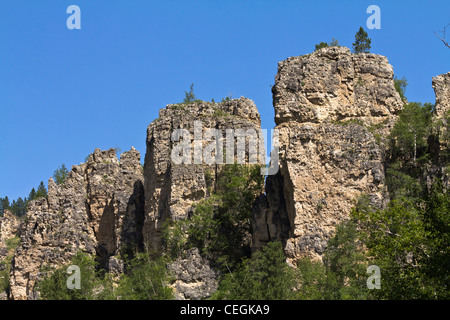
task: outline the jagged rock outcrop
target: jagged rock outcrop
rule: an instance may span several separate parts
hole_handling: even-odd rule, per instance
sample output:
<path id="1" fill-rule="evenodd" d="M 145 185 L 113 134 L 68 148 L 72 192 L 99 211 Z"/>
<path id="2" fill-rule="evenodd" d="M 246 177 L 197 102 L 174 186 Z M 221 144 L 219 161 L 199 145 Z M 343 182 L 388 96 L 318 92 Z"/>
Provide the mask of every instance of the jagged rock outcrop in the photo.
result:
<path id="1" fill-rule="evenodd" d="M 450 147 L 449 136 L 449 128 L 448 117 L 450 113 L 450 72 L 432 78 L 432 86 L 435 92 L 436 98 L 433 120 L 435 123 L 439 123 L 439 125 L 435 127 L 436 131 L 435 134 L 429 142 L 432 143 L 431 148 L 431 156 L 433 163 L 428 169 L 427 178 L 426 176 L 428 188 L 430 187 L 435 178 L 440 178 L 443 182 L 444 188 L 450 188 L 450 172 L 448 168 L 448 148 Z"/>
<path id="2" fill-rule="evenodd" d="M 206 199 L 212 191 L 218 174 L 223 164 L 241 160 L 245 163 L 265 163 L 265 152 L 261 136 L 260 117 L 254 102 L 246 98 L 241 98 L 219 103 L 199 102 L 188 104 L 169 105 L 159 113 L 159 118 L 151 123 L 147 132 L 147 151 L 145 161 L 145 220 L 143 232 L 145 243 L 151 250 L 160 250 L 162 245 L 162 232 L 165 222 L 188 218 L 193 211 L 193 206 L 201 200 Z M 170 267 L 176 278 L 174 286 L 176 299 L 201 299 L 209 297 L 217 287 L 217 274 L 209 266 L 209 262 L 200 256 L 197 250 L 187 252 L 176 260 Z M 184 142 L 189 164 L 181 163 L 172 159 L 174 148 Z M 177 142 L 172 141 L 172 134 L 180 129 L 185 129 L 183 137 Z M 245 142 L 245 149 L 238 154 L 240 138 Z M 257 153 L 256 162 L 249 151 L 254 146 Z M 208 136 L 209 129 L 217 129 L 213 136 Z M 226 151 L 227 142 L 233 141 L 233 146 Z M 211 155 L 215 159 L 211 162 L 206 158 Z M 263 155 L 261 160 L 258 151 Z"/>
<path id="3" fill-rule="evenodd" d="M 16 236 L 19 230 L 21 223 L 21 222 L 17 217 L 13 215 L 11 211 L 7 210 L 6 209 L 2 217 L 0 217 L 0 248 L 5 247 L 5 242 L 15 236 Z"/>
<path id="4" fill-rule="evenodd" d="M 348 48 L 332 47 L 319 50 L 309 55 L 289 58 L 280 62 L 272 91 L 275 111 L 276 128 L 279 133 L 279 174 L 267 178 L 266 196 L 259 199 L 260 205 L 256 207 L 257 225 L 264 229 L 264 221 L 276 221 L 267 224 L 265 237 L 259 239 L 259 245 L 263 245 L 266 240 L 279 239 L 284 241 L 288 261 L 294 262 L 299 257 L 307 255 L 320 259 L 327 242 L 338 224 L 348 217 L 355 200 L 362 194 L 369 195 L 372 205 L 383 206 L 384 179 L 383 152 L 371 131 L 386 133 L 404 104 L 394 87 L 393 70 L 386 58 L 373 54 L 352 54 Z"/>
<path id="5" fill-rule="evenodd" d="M 115 150 L 101 151 L 97 148 L 87 162 L 73 167 L 62 185 L 56 185 L 51 178 L 48 185 L 48 197 L 36 200 L 30 202 L 19 245 L 15 252 L 10 275 L 11 299 L 36 299 L 34 287 L 42 266 L 60 267 L 69 261 L 79 250 L 96 255 L 106 269 L 111 256 L 142 244 L 141 233 L 143 218 L 144 195 L 143 190 L 143 174 L 139 152 L 133 148 L 128 152 L 122 153 L 120 162 L 116 157 Z"/>
<path id="6" fill-rule="evenodd" d="M 19 231 L 20 231 L 21 221 L 8 210 L 5 210 L 2 217 L 0 217 L 0 300 L 7 300 L 8 296 L 7 288 L 4 287 L 4 284 L 7 283 L 10 261 L 14 252 L 14 245 L 18 242 L 16 241 Z"/>
<path id="7" fill-rule="evenodd" d="M 171 285 L 174 289 L 174 296 L 176 300 L 199 300 L 209 296 L 217 290 L 218 286 L 218 273 L 211 268 L 208 260 L 202 257 L 199 252 L 198 248 L 194 248 L 187 251 L 184 256 L 171 263 L 168 267 L 171 273 L 175 278 L 175 282 Z"/>
<path id="8" fill-rule="evenodd" d="M 368 125 L 376 124 L 391 119 L 393 114 L 397 113 L 403 108 L 403 103 L 398 93 L 395 89 L 393 80 L 394 72 L 386 57 L 374 54 L 352 54 L 348 48 L 342 47 L 328 47 L 303 56 L 289 58 L 278 63 L 278 72 L 275 79 L 275 84 L 272 88 L 275 111 L 275 121 L 277 125 L 293 121 L 300 123 L 318 123 L 353 119 L 357 119 Z"/>
<path id="9" fill-rule="evenodd" d="M 218 171 L 222 165 L 219 161 L 209 165 L 200 155 L 205 155 L 208 145 L 218 143 L 217 148 L 211 154 L 223 152 L 223 163 L 229 163 L 226 158 L 231 156 L 231 164 L 236 158 L 237 138 L 233 138 L 235 142 L 233 155 L 225 155 L 224 150 L 227 139 L 227 130 L 234 130 L 241 129 L 245 132 L 253 132 L 259 136 L 261 130 L 259 113 L 253 101 L 246 98 L 240 98 L 220 103 L 200 102 L 189 104 L 168 105 L 165 109 L 160 110 L 159 118 L 151 123 L 147 131 L 147 151 L 145 161 L 145 213 L 144 236 L 146 244 L 155 249 L 159 249 L 161 245 L 161 232 L 163 224 L 166 219 L 176 220 L 187 218 L 192 209 L 192 205 L 205 198 L 209 195 L 208 188 L 213 186 Z M 172 134 L 178 129 L 186 129 L 186 140 L 191 164 L 176 164 L 171 158 L 174 145 L 180 143 L 171 141 Z M 208 139 L 205 135 L 208 129 L 215 129 L 219 130 L 219 136 Z M 244 162 L 249 163 L 248 151 L 246 151 Z M 251 139 L 247 138 L 247 150 L 249 150 L 248 143 L 256 143 Z M 258 156 L 257 163 L 261 163 Z"/>
<path id="10" fill-rule="evenodd" d="M 435 92 L 436 98 L 435 114 L 439 118 L 443 118 L 446 112 L 450 111 L 450 71 L 445 74 L 440 75 L 433 77 L 432 82 L 432 86 Z"/>

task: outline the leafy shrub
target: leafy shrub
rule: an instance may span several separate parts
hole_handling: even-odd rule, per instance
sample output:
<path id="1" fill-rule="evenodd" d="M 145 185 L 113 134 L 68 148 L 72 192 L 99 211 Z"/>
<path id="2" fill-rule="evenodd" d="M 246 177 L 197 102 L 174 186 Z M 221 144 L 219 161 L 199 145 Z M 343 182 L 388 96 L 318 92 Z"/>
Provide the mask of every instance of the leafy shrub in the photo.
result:
<path id="1" fill-rule="evenodd" d="M 47 300 L 89 300 L 114 299 L 112 286 L 112 282 L 109 276 L 96 271 L 96 263 L 93 257 L 80 251 L 72 258 L 70 263 L 59 268 L 55 269 L 45 266 L 41 271 L 44 275 L 42 279 L 35 285 L 40 295 L 40 299 Z M 67 281 L 70 275 L 67 274 L 67 269 L 70 265 L 77 265 L 80 269 L 80 289 L 67 289 Z"/>
<path id="2" fill-rule="evenodd" d="M 220 283 L 219 289 L 210 299 L 245 300 L 286 300 L 294 298 L 295 279 L 294 270 L 287 265 L 282 246 L 280 242 L 270 242 L 263 248 L 252 255 L 251 259 L 244 259 L 236 270 L 226 274 Z"/>
<path id="3" fill-rule="evenodd" d="M 148 253 L 138 253 L 134 259 L 127 266 L 128 272 L 121 276 L 117 290 L 117 295 L 119 299 L 124 300 L 169 300 L 173 299 L 173 289 L 167 285 L 171 280 L 166 265 L 166 261 L 161 257 L 152 259 Z"/>

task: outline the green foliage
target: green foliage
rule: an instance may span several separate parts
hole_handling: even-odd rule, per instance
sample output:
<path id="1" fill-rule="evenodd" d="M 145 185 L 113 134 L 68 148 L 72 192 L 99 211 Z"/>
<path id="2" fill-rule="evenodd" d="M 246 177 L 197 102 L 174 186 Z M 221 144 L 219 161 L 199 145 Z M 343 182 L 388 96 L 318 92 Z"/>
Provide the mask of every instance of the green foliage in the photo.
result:
<path id="1" fill-rule="evenodd" d="M 173 289 L 167 285 L 172 281 L 166 266 L 166 261 L 161 257 L 153 259 L 146 253 L 138 253 L 133 260 L 132 259 L 127 267 L 128 272 L 121 276 L 117 290 L 118 297 L 122 300 L 169 300 L 173 299 Z"/>
<path id="2" fill-rule="evenodd" d="M 433 106 L 430 104 L 423 105 L 419 103 L 412 102 L 404 106 L 404 108 L 400 114 L 398 120 L 395 124 L 391 133 L 392 151 L 396 153 L 396 157 L 401 156 L 406 160 L 411 157 L 415 161 L 427 152 L 427 140 L 430 134 L 431 124 L 431 119 Z"/>
<path id="3" fill-rule="evenodd" d="M 9 281 L 9 276 L 11 265 L 11 257 L 8 257 L 0 261 L 0 292 L 5 292 L 8 290 L 10 286 Z"/>
<path id="4" fill-rule="evenodd" d="M 13 257 L 16 248 L 20 242 L 20 238 L 16 236 L 12 237 L 13 238 L 6 239 L 5 243 L 7 251 L 7 253 L 4 259 L 0 259 L 0 292 L 4 292 L 9 290 L 10 285 L 9 280 L 9 276 L 11 268 L 11 261 Z"/>
<path id="5" fill-rule="evenodd" d="M 48 197 L 47 196 L 47 190 L 42 180 L 41 183 L 39 185 L 35 195 L 35 199 L 44 198 Z"/>
<path id="6" fill-rule="evenodd" d="M 210 299 L 245 300 L 286 300 L 295 298 L 294 288 L 296 284 L 295 279 L 294 270 L 287 265 L 281 243 L 279 242 L 271 242 L 259 251 L 255 252 L 250 259 L 244 259 L 238 268 L 234 271 L 226 274 L 220 283 L 219 290 Z"/>
<path id="7" fill-rule="evenodd" d="M 35 188 L 32 188 L 32 189 L 29 194 L 28 199 L 29 200 L 34 200 L 36 197 L 36 192 Z"/>
<path id="8" fill-rule="evenodd" d="M 320 300 L 325 299 L 326 295 L 325 291 L 327 280 L 327 275 L 325 267 L 323 263 L 319 261 L 314 261 L 307 257 L 305 257 L 300 259 L 297 263 L 298 277 L 299 286 L 296 298 L 300 300 Z"/>
<path id="9" fill-rule="evenodd" d="M 231 101 L 233 98 L 231 92 L 229 95 L 224 98 L 221 99 L 221 103 Z"/>
<path id="10" fill-rule="evenodd" d="M 344 300 L 353 299 L 366 299 L 368 292 L 366 281 L 367 277 L 365 264 L 366 258 L 362 250 L 362 245 L 360 241 L 356 223 L 350 220 L 337 226 L 336 233 L 334 237 L 330 239 L 323 258 L 326 272 L 326 280 L 325 285 L 326 293 L 325 298 L 330 299 Z"/>
<path id="11" fill-rule="evenodd" d="M 369 53 L 371 48 L 371 40 L 368 36 L 368 34 L 363 28 L 362 26 L 358 31 L 355 36 L 355 41 L 353 44 L 353 49 L 354 53 Z"/>
<path id="12" fill-rule="evenodd" d="M 403 79 L 399 79 L 396 77 L 394 77 L 394 85 L 395 89 L 399 94 L 403 102 L 406 102 L 406 98 L 405 94 L 407 85 L 407 79 L 404 77 L 401 78 Z"/>
<path id="13" fill-rule="evenodd" d="M 332 38 L 332 41 L 328 43 L 324 42 L 320 42 L 320 43 L 315 45 L 315 51 L 322 49 L 320 48 L 329 47 L 334 47 L 332 46 L 340 47 L 338 40 L 334 38 Z"/>
<path id="14" fill-rule="evenodd" d="M 223 166 L 222 170 L 218 175 L 215 188 L 210 197 L 196 204 L 193 213 L 189 219 L 171 222 L 166 225 L 163 234 L 165 252 L 174 258 L 185 249 L 195 247 L 199 248 L 203 255 L 217 262 L 226 260 L 230 263 L 236 263 L 243 257 L 248 256 L 250 252 L 251 216 L 254 202 L 256 198 L 263 190 L 264 177 L 260 175 L 260 167 L 234 164 Z"/>
<path id="15" fill-rule="evenodd" d="M 89 300 L 114 299 L 111 279 L 107 276 L 102 277 L 100 272 L 96 272 L 96 264 L 94 258 L 87 254 L 80 251 L 72 259 L 70 263 L 57 269 L 53 269 L 46 266 L 41 271 L 44 275 L 43 279 L 36 284 L 37 288 L 40 293 L 40 299 L 47 300 Z M 67 269 L 70 265 L 77 265 L 80 269 L 80 289 L 67 289 L 67 280 L 70 275 L 67 274 Z"/>
<path id="16" fill-rule="evenodd" d="M 89 162 L 92 158 L 92 154 L 93 153 L 89 154 L 85 157 L 84 161 L 85 163 Z"/>
<path id="17" fill-rule="evenodd" d="M 21 217 L 25 215 L 27 211 L 27 205 L 28 201 L 25 197 L 25 200 L 20 197 L 16 200 L 13 200 L 13 201 L 9 207 L 8 209 L 16 216 L 19 217 Z"/>
<path id="18" fill-rule="evenodd" d="M 66 167 L 65 164 L 63 164 L 55 170 L 53 174 L 53 178 L 56 184 L 59 185 L 63 184 L 69 172 Z"/>
<path id="19" fill-rule="evenodd" d="M 450 227 L 450 191 L 443 188 L 441 181 L 435 180 L 425 198 L 426 204 L 423 213 L 422 219 L 426 234 L 426 240 L 429 252 L 424 259 L 424 265 L 423 269 L 428 278 L 432 279 L 434 290 L 435 288 L 437 298 L 450 299 Z"/>
<path id="20" fill-rule="evenodd" d="M 10 202 L 8 197 L 6 196 L 5 198 L 1 198 L 0 196 L 0 216 L 3 216 L 5 210 L 9 210 L 10 206 Z"/>
<path id="21" fill-rule="evenodd" d="M 333 38 L 332 39 L 331 43 L 330 41 L 328 45 L 331 47 L 337 46 L 335 47 L 340 47 L 339 42 L 337 39 Z"/>
<path id="22" fill-rule="evenodd" d="M 213 114 L 214 117 L 226 117 L 230 116 L 230 114 L 220 109 L 215 109 L 214 113 Z"/>
<path id="23" fill-rule="evenodd" d="M 422 196 L 425 185 L 420 180 L 423 175 L 423 168 L 430 160 L 430 156 L 429 139 L 433 132 L 432 114 L 434 106 L 428 103 L 423 104 L 411 102 L 405 105 L 388 138 L 389 142 L 389 151 L 388 164 L 386 172 L 386 182 L 392 199 L 405 197 L 411 201 Z"/>
<path id="24" fill-rule="evenodd" d="M 183 104 L 187 104 L 194 103 L 199 101 L 196 97 L 194 93 L 194 84 L 191 84 L 189 92 L 186 92 L 185 90 L 185 98 L 183 100 Z"/>
<path id="25" fill-rule="evenodd" d="M 324 42 L 320 42 L 320 43 L 315 45 L 315 51 L 316 51 L 329 46 L 328 43 Z"/>
<path id="26" fill-rule="evenodd" d="M 370 296 L 366 284 L 366 259 L 359 236 L 356 223 L 351 220 L 338 225 L 334 236 L 328 243 L 327 248 L 323 256 L 323 263 L 305 258 L 299 260 L 297 264 L 299 284 L 297 295 L 297 299 L 356 300 L 366 299 Z"/>
<path id="27" fill-rule="evenodd" d="M 9 251 L 14 251 L 17 246 L 18 246 L 20 242 L 20 238 L 16 236 L 15 236 L 11 238 L 6 240 L 5 242 L 6 248 Z"/>
<path id="28" fill-rule="evenodd" d="M 361 231 L 361 237 L 374 264 L 380 267 L 382 274 L 382 283 L 381 288 L 373 293 L 377 298 L 388 299 L 448 299 L 449 271 L 449 257 L 448 253 L 449 240 L 448 236 L 449 226 L 448 212 L 449 207 L 448 198 L 448 191 L 444 193 L 440 190 L 431 195 L 428 201 L 419 205 L 408 201 L 398 199 L 391 201 L 388 208 L 384 210 L 370 210 L 362 212 L 354 208 L 352 215 L 359 220 Z"/>

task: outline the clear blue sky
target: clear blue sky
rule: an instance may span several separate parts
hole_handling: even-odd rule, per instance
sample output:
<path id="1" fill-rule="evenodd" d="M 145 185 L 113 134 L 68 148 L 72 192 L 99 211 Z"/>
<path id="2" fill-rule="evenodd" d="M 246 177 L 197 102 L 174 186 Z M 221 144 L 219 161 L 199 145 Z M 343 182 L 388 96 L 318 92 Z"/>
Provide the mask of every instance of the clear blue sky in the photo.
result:
<path id="1" fill-rule="evenodd" d="M 450 22 L 450 1 L 374 1 L 222 0 L 146 1 L 140 0 L 43 0 L 2 0 L 0 13 L 0 197 L 8 196 L 10 200 L 25 196 L 42 181 L 46 184 L 55 169 L 63 162 L 69 168 L 84 161 L 85 157 L 96 148 L 120 147 L 124 152 L 133 146 L 140 151 L 143 160 L 145 149 L 146 128 L 158 115 L 158 110 L 167 104 L 180 102 L 192 82 L 198 99 L 219 101 L 230 93 L 233 97 L 244 96 L 254 100 L 261 114 L 263 128 L 274 128 L 274 116 L 270 86 L 274 83 L 278 61 L 312 52 L 316 43 L 337 38 L 340 44 L 350 48 L 359 26 L 364 26 L 372 40 L 372 52 L 386 56 L 394 67 L 395 75 L 408 78 L 407 96 L 410 101 L 435 102 L 431 81 L 433 76 L 450 71 L 450 52 L 433 33 Z M 367 7 L 373 3 L 381 8 L 381 30 L 366 29 Z M 67 7 L 73 4 L 81 7 L 81 30 L 67 30 Z"/>

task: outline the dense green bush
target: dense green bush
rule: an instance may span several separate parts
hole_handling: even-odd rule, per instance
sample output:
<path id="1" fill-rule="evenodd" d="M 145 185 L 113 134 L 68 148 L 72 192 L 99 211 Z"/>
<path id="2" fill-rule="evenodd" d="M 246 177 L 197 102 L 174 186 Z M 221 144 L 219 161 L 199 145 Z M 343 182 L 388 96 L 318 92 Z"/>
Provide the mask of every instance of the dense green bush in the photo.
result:
<path id="1" fill-rule="evenodd" d="M 138 253 L 129 263 L 127 267 L 127 272 L 121 276 L 118 287 L 116 290 L 117 297 L 122 300 L 169 300 L 173 299 L 173 289 L 169 285 L 171 278 L 167 269 L 165 259 L 161 257 L 151 258 L 149 254 L 145 253 Z"/>
<path id="2" fill-rule="evenodd" d="M 196 204 L 193 213 L 189 219 L 167 223 L 163 233 L 164 250 L 173 258 L 179 256 L 185 249 L 197 247 L 203 255 L 220 264 L 224 260 L 233 263 L 239 262 L 242 257 L 250 256 L 251 220 L 253 206 L 256 198 L 263 190 L 264 177 L 260 173 L 260 165 L 252 166 L 234 164 L 230 165 L 224 165 L 214 184 L 214 189 L 210 197 Z"/>
<path id="3" fill-rule="evenodd" d="M 218 290 L 210 299 L 245 300 L 286 300 L 295 298 L 295 293 L 294 289 L 296 284 L 294 270 L 287 265 L 282 246 L 280 242 L 271 242 L 259 251 L 255 252 L 250 259 L 245 258 L 239 266 L 233 271 L 226 273 L 221 282 Z"/>
<path id="4" fill-rule="evenodd" d="M 47 300 L 91 300 L 114 299 L 112 281 L 108 274 L 96 271 L 96 263 L 93 257 L 80 251 L 72 258 L 70 263 L 59 268 L 55 269 L 45 266 L 41 271 L 43 278 L 36 284 L 40 299 Z M 80 269 L 80 289 L 67 289 L 67 280 L 71 276 L 67 274 L 67 270 L 70 265 L 77 265 Z"/>

